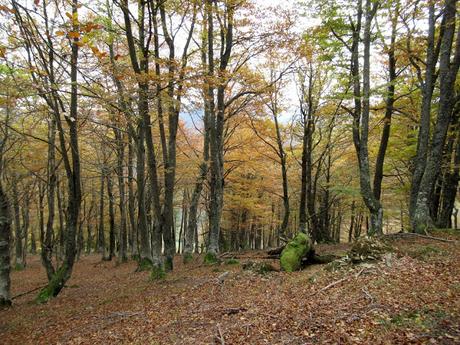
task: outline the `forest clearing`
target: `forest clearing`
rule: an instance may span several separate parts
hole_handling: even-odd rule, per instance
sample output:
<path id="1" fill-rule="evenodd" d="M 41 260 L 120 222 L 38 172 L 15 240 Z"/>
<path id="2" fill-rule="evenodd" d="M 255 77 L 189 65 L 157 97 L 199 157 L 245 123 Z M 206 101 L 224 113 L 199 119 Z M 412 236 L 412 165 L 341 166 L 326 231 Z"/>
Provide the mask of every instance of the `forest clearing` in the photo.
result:
<path id="1" fill-rule="evenodd" d="M 460 0 L 0 0 L 0 344 L 460 344 L 460 190 Z"/>
<path id="2" fill-rule="evenodd" d="M 103 261 L 96 255 L 82 257 L 77 263 L 71 279 L 59 297 L 41 306 L 33 302 L 34 294 L 19 296 L 10 310 L 0 312 L 0 335 L 3 344 L 458 344 L 460 340 L 460 243 L 448 243 L 417 238 L 405 238 L 391 241 L 394 253 L 389 260 L 370 262 L 334 271 L 325 269 L 325 265 L 314 265 L 295 273 L 273 271 L 262 273 L 243 269 L 246 262 L 257 262 L 264 251 L 238 253 L 239 260 L 223 259 L 221 264 L 203 265 L 202 258 L 196 257 L 189 266 L 185 266 L 178 260 L 176 270 L 163 281 L 151 281 L 147 273 L 136 272 L 136 262 L 120 265 Z M 30 260 L 27 270 L 13 273 L 13 295 L 29 291 L 46 283 L 41 265 L 36 257 Z M 342 255 L 349 249 L 349 245 L 321 245 L 318 252 Z M 436 234 L 459 241 L 460 234 Z M 277 268 L 277 260 L 263 260 Z M 224 280 L 218 279 L 228 271 Z"/>

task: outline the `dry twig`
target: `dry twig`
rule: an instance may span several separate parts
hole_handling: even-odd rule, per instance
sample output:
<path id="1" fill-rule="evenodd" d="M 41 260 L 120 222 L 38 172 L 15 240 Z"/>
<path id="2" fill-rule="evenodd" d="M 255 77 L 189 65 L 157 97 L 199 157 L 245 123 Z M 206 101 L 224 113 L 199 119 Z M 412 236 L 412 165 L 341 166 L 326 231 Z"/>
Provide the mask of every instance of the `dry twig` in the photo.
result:
<path id="1" fill-rule="evenodd" d="M 219 323 L 217 324 L 217 328 L 218 334 L 216 336 L 216 340 L 218 340 L 219 341 L 221 345 L 225 345 L 225 343 L 221 328 Z"/>

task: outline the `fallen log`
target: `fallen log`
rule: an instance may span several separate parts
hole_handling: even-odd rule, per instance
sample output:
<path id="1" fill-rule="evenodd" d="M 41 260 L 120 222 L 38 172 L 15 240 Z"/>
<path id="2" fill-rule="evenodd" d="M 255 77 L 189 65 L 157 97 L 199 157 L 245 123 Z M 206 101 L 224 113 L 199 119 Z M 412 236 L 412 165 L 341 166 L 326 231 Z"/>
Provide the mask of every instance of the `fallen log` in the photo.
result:
<path id="1" fill-rule="evenodd" d="M 331 254 L 319 255 L 313 252 L 312 254 L 306 257 L 302 260 L 303 265 L 322 264 L 326 264 L 341 258 L 342 257 Z"/>
<path id="2" fill-rule="evenodd" d="M 277 255 L 279 256 L 285 247 L 285 245 L 282 246 L 268 250 L 267 253 L 268 255 L 273 256 Z"/>

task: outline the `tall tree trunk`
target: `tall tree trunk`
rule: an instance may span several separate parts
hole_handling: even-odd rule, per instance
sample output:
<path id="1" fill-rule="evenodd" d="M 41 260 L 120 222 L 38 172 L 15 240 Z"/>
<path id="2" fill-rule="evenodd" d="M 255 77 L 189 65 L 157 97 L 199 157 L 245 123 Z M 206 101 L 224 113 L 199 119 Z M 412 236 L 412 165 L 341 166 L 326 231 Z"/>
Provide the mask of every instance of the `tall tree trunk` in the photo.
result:
<path id="1" fill-rule="evenodd" d="M 443 198 L 442 207 L 437 221 L 436 226 L 442 229 L 444 229 L 452 227 L 452 222 L 451 220 L 453 213 L 460 178 L 459 177 L 459 169 L 454 167 L 454 171 L 446 174 L 443 192 Z M 460 165 L 460 159 L 457 158 L 457 166 Z M 457 150 L 457 157 L 460 157 L 459 153 L 460 150 Z"/>
<path id="2" fill-rule="evenodd" d="M 37 299 L 40 302 L 46 302 L 49 298 L 57 296 L 71 276 L 76 254 L 76 237 L 78 226 L 81 201 L 81 184 L 80 161 L 78 142 L 78 88 L 77 84 L 78 66 L 78 44 L 79 38 L 75 37 L 71 42 L 70 73 L 71 88 L 70 97 L 70 108 L 69 117 L 65 117 L 68 127 L 70 159 L 66 151 L 64 132 L 59 118 L 58 122 L 61 148 L 68 181 L 68 197 L 65 248 L 65 256 L 64 261 L 60 268 L 56 271 L 46 287 L 42 289 Z M 78 0 L 72 0 L 72 16 L 78 19 Z M 75 19 L 72 24 L 72 30 L 78 32 L 79 24 Z"/>
<path id="3" fill-rule="evenodd" d="M 58 238 L 59 241 L 57 251 L 56 249 L 56 254 L 60 259 L 64 257 L 65 253 L 65 249 L 64 245 L 65 241 L 65 224 L 64 207 L 63 196 L 64 192 L 62 189 L 62 185 L 56 175 L 56 192 L 58 212 L 59 223 Z"/>
<path id="4" fill-rule="evenodd" d="M 433 191 L 435 181 L 439 174 L 442 160 L 442 154 L 454 105 L 454 87 L 460 65 L 460 30 L 457 30 L 456 44 L 452 62 L 451 61 L 455 32 L 456 12 L 456 0 L 446 0 L 444 11 L 444 34 L 441 41 L 440 54 L 439 80 L 440 86 L 439 107 L 431 145 L 431 149 L 428 155 L 425 167 L 415 205 L 412 222 L 412 231 L 419 233 L 423 233 L 428 229 L 434 227 L 433 221 L 430 215 L 429 198 Z"/>
<path id="5" fill-rule="evenodd" d="M 411 223 L 414 217 L 414 213 L 420 186 L 426 165 L 429 144 L 430 132 L 431 107 L 434 87 L 436 79 L 436 66 L 438 58 L 435 47 L 435 28 L 436 24 L 435 9 L 435 2 L 429 2 L 429 16 L 426 58 L 425 79 L 421 85 L 423 93 L 422 101 L 420 122 L 418 136 L 416 155 L 414 162 L 414 170 L 412 176 L 409 207 L 409 215 Z"/>
<path id="6" fill-rule="evenodd" d="M 151 128 L 151 122 L 149 110 L 149 82 L 141 79 L 141 74 L 149 74 L 149 50 L 148 43 L 153 34 L 152 27 L 156 19 L 156 13 L 150 13 L 151 9 L 149 4 L 149 20 L 148 31 L 149 39 L 146 44 L 145 10 L 147 4 L 143 1 L 138 1 L 138 16 L 137 20 L 139 37 L 135 40 L 132 31 L 130 13 L 127 0 L 123 0 L 121 3 L 126 30 L 126 34 L 130 59 L 133 70 L 139 76 L 139 80 L 137 84 L 138 102 L 138 111 L 139 115 L 137 132 L 137 176 L 138 198 L 138 231 L 140 243 L 140 268 L 150 266 L 161 275 L 161 271 L 163 271 L 163 265 L 161 257 L 161 236 L 164 224 L 159 196 L 160 192 L 157 169 L 156 157 Z M 147 223 L 145 185 L 145 156 L 147 156 L 147 163 L 149 174 L 148 180 L 150 192 L 152 198 L 155 217 L 152 241 L 150 241 L 148 224 Z M 144 142 L 147 149 L 147 155 L 145 153 Z M 154 10 L 157 11 L 156 5 Z"/>
<path id="7" fill-rule="evenodd" d="M 348 238 L 348 242 L 351 243 L 353 239 L 355 222 L 355 204 L 356 204 L 355 200 L 353 200 L 351 206 L 351 214 L 349 231 Z"/>
<path id="8" fill-rule="evenodd" d="M 130 250 L 131 254 L 135 256 L 139 254 L 137 243 L 137 225 L 135 219 L 135 204 L 134 181 L 133 169 L 134 163 L 134 157 L 133 140 L 130 134 L 129 136 L 128 155 L 128 210 L 130 229 L 129 242 Z"/>
<path id="9" fill-rule="evenodd" d="M 190 202 L 188 214 L 188 220 L 186 226 L 184 240 L 184 262 L 190 261 L 193 250 L 193 246 L 195 241 L 195 251 L 197 251 L 198 238 L 198 228 L 197 224 L 198 208 L 201 195 L 209 170 L 209 144 L 210 128 L 209 115 L 212 110 L 213 104 L 213 100 L 209 100 L 208 97 L 211 92 L 209 83 L 203 89 L 203 100 L 204 106 L 203 129 L 204 133 L 203 146 L 203 159 L 200 164 L 197 178 Z M 207 66 L 207 54 L 206 49 L 207 45 L 206 40 L 206 32 L 203 32 L 202 39 L 202 44 L 201 59 L 203 66 Z"/>
<path id="10" fill-rule="evenodd" d="M 10 286 L 10 231 L 11 233 L 10 227 L 11 221 L 7 196 L 3 189 L 0 177 L 0 307 L 11 305 Z M 0 166 L 4 163 L 0 160 Z"/>
<path id="11" fill-rule="evenodd" d="M 373 185 L 373 189 L 375 198 L 380 201 L 383 176 L 384 161 L 390 136 L 391 124 L 395 100 L 395 83 L 397 78 L 395 50 L 396 46 L 397 22 L 399 14 L 399 7 L 397 7 L 392 18 L 392 26 L 390 42 L 388 49 L 388 76 L 389 74 L 388 82 L 385 115 L 383 121 L 384 123 L 378 152 L 376 160 Z"/>
<path id="12" fill-rule="evenodd" d="M 301 98 L 300 105 L 302 132 L 301 181 L 301 186 L 299 206 L 299 223 L 300 231 L 309 233 L 313 241 L 328 241 L 328 236 L 326 232 L 322 227 L 321 215 L 317 213 L 316 208 L 317 182 L 320 176 L 322 160 L 326 151 L 323 152 L 318 160 L 318 165 L 315 176 L 313 178 L 313 135 L 315 131 L 315 116 L 317 100 L 314 99 L 315 73 L 312 62 L 308 62 L 308 73 L 306 69 L 303 78 L 300 83 L 300 90 Z"/>
<path id="13" fill-rule="evenodd" d="M 115 254 L 115 219 L 114 204 L 113 185 L 110 171 L 106 173 L 107 184 L 107 192 L 109 200 L 109 254 L 107 258 L 110 262 Z"/>
<path id="14" fill-rule="evenodd" d="M 120 223 L 119 240 L 120 244 L 119 259 L 120 262 L 127 262 L 127 222 L 126 201 L 124 171 L 124 147 L 123 136 L 120 130 L 116 130 L 115 134 L 117 142 L 117 169 L 116 169 L 118 181 L 119 202 L 120 218 Z"/>
<path id="15" fill-rule="evenodd" d="M 303 112 L 303 127 L 302 146 L 301 169 L 301 185 L 299 205 L 299 227 L 301 232 L 308 233 L 307 207 L 307 186 L 308 172 L 307 168 L 308 154 L 308 144 L 309 130 L 306 119 L 305 112 Z"/>
<path id="16" fill-rule="evenodd" d="M 219 241 L 223 203 L 224 181 L 224 150 L 223 143 L 225 112 L 225 93 L 226 87 L 225 76 L 232 51 L 233 43 L 233 21 L 234 9 L 233 4 L 227 3 L 225 10 L 225 17 L 226 27 L 220 34 L 222 47 L 220 57 L 220 62 L 218 72 L 218 76 L 219 84 L 217 88 L 217 101 L 216 108 L 214 108 L 214 88 L 208 85 L 208 97 L 210 104 L 210 170 L 210 213 L 208 257 L 213 261 L 219 250 Z M 215 76 L 214 69 L 214 45 L 213 2 L 210 0 L 206 0 L 206 7 L 208 30 L 208 73 L 210 84 Z"/>
<path id="17" fill-rule="evenodd" d="M 20 270 L 24 269 L 25 265 L 23 261 L 23 239 L 22 228 L 20 220 L 19 190 L 17 186 L 19 177 L 16 173 L 12 181 L 13 204 L 14 223 L 15 229 L 15 255 L 14 266 L 16 270 Z"/>
<path id="18" fill-rule="evenodd" d="M 92 245 L 93 239 L 93 233 L 92 229 L 94 216 L 94 212 L 96 201 L 96 194 L 93 188 L 92 187 L 91 198 L 91 203 L 87 218 L 86 220 L 87 224 L 87 228 L 86 249 L 86 254 L 90 254 L 93 244 Z"/>
<path id="19" fill-rule="evenodd" d="M 364 48 L 363 71 L 362 69 L 363 81 L 362 95 L 361 93 L 359 63 L 359 49 L 361 25 L 363 12 L 362 5 L 362 0 L 358 0 L 358 18 L 356 27 L 353 33 L 352 58 L 352 74 L 354 89 L 355 102 L 353 132 L 353 138 L 359 164 L 360 186 L 361 195 L 365 204 L 369 211 L 371 218 L 371 223 L 368 231 L 368 235 L 381 234 L 383 225 L 383 210 L 379 200 L 376 199 L 371 186 L 368 146 L 370 103 L 370 55 L 371 33 L 371 25 L 379 4 L 377 1 L 366 0 L 365 5 L 365 18 L 363 42 Z"/>
<path id="20" fill-rule="evenodd" d="M 119 233 L 119 262 L 127 262 L 128 239 L 127 228 L 127 215 L 124 171 L 124 158 L 125 154 L 124 143 L 125 136 L 119 126 L 121 122 L 119 118 L 113 118 L 114 126 L 113 130 L 116 144 L 116 152 L 117 162 L 116 169 L 119 197 L 120 222 Z M 126 96 L 121 81 L 116 76 L 115 54 L 112 40 L 109 44 L 109 51 L 110 61 L 113 69 L 112 78 L 117 90 L 118 98 L 118 104 L 127 121 L 131 120 L 133 113 L 128 101 L 126 101 Z M 131 136 L 134 131 L 132 125 L 128 122 L 128 141 L 129 149 L 128 158 L 128 178 L 129 188 L 132 188 L 132 161 Z M 134 227 L 134 211 L 131 207 L 133 201 L 130 194 L 128 198 L 129 203 L 128 208 L 132 230 Z M 109 0 L 106 4 L 109 21 L 109 28 L 112 29 L 112 19 L 113 15 Z"/>
<path id="21" fill-rule="evenodd" d="M 104 217 L 105 211 L 104 201 L 105 201 L 104 197 L 105 183 L 105 169 L 103 166 L 101 169 L 100 187 L 99 214 L 98 238 L 97 239 L 97 249 L 98 253 L 102 254 L 103 257 L 105 257 L 105 221 Z"/>
<path id="22" fill-rule="evenodd" d="M 281 239 L 285 239 L 286 229 L 288 228 L 290 213 L 289 193 L 288 188 L 288 181 L 286 155 L 283 145 L 280 128 L 278 120 L 278 116 L 277 105 L 273 103 L 272 109 L 274 110 L 273 115 L 274 122 L 275 124 L 276 138 L 278 149 L 278 154 L 280 159 L 281 173 L 282 177 L 283 197 L 283 210 L 284 208 L 283 219 L 279 231 L 279 235 Z"/>
<path id="23" fill-rule="evenodd" d="M 30 196 L 28 192 L 26 192 L 26 193 L 23 200 L 23 204 L 21 209 L 22 219 L 22 226 L 21 231 L 23 238 L 23 256 L 22 261 L 25 268 L 26 264 L 27 264 L 26 257 L 28 249 L 28 240 L 30 224 Z"/>

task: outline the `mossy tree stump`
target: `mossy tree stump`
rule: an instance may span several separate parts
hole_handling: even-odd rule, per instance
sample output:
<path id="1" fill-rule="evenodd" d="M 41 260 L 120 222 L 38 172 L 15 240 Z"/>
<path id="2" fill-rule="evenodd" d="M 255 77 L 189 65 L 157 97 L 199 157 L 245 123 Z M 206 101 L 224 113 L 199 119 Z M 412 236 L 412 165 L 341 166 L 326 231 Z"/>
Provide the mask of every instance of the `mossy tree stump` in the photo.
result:
<path id="1" fill-rule="evenodd" d="M 302 265 L 302 259 L 307 256 L 309 252 L 313 249 L 313 245 L 311 240 L 309 236 L 305 233 L 299 232 L 285 247 L 281 253 L 280 260 L 281 269 L 287 272 L 291 272 L 296 271 L 300 269 Z"/>

